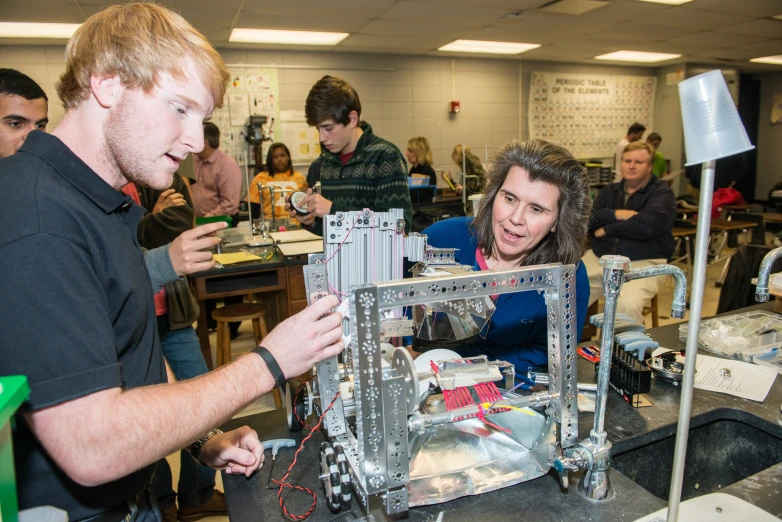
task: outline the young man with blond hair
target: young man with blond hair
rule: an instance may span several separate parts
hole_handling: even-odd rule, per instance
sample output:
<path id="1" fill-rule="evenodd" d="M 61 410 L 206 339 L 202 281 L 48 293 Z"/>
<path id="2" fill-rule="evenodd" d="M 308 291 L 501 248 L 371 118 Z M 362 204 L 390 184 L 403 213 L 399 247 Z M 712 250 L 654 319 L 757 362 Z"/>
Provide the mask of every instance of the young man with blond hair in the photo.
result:
<path id="1" fill-rule="evenodd" d="M 129 182 L 158 189 L 168 188 L 181 160 L 203 148 L 203 123 L 222 100 L 229 75 L 224 63 L 212 46 L 179 15 L 154 4 L 136 3 L 110 7 L 91 17 L 78 29 L 66 47 L 66 70 L 56 88 L 67 110 L 60 124 L 51 135 L 33 130 L 15 155 L 0 161 L 0 204 L 7 215 L 26 215 L 24 220 L 6 220 L 0 230 L 0 272 L 4 275 L 0 313 L 6 321 L 6 335 L 0 347 L 0 375 L 26 375 L 32 392 L 18 415 L 13 436 L 20 509 L 49 505 L 66 510 L 70 519 L 129 520 L 158 520 L 160 515 L 148 488 L 155 461 L 188 445 L 195 458 L 211 467 L 249 476 L 263 463 L 263 450 L 255 432 L 246 427 L 225 434 L 214 429 L 251 401 L 285 381 L 285 376 L 302 374 L 318 361 L 342 351 L 340 314 L 328 312 L 338 301 L 330 296 L 278 325 L 253 352 L 209 374 L 175 384 L 162 359 L 152 295 L 163 281 L 151 280 L 135 233 L 143 211 L 118 189 Z M 183 234 L 164 251 L 170 279 L 214 265 L 209 249 L 218 241 L 208 236 L 224 225 L 211 224 Z"/>
<path id="2" fill-rule="evenodd" d="M 608 185 L 601 190 L 594 202 L 589 230 L 594 236 L 591 249 L 584 254 L 583 258 L 590 281 L 590 304 L 603 295 L 602 268 L 599 264 L 599 257 L 610 254 L 626 256 L 631 260 L 633 269 L 667 263 L 675 248 L 672 230 L 676 215 L 676 203 L 674 194 L 670 186 L 652 174 L 653 149 L 648 143 L 637 141 L 627 145 L 622 154 L 621 171 L 623 180 Z M 624 282 L 617 304 L 617 311 L 632 316 L 639 324 L 644 324 L 643 309 L 657 293 L 666 276 L 660 276 Z"/>

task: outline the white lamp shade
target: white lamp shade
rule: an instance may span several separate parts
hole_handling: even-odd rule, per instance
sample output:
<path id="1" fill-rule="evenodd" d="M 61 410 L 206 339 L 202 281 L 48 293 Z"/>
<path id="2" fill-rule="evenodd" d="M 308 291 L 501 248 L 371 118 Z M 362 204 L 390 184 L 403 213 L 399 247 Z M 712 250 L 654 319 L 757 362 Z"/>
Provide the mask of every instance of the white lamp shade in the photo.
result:
<path id="1" fill-rule="evenodd" d="M 754 148 L 748 137 L 729 92 L 722 73 L 717 69 L 690 78 L 679 83 L 679 89 L 686 153 L 686 166 L 693 165 L 734 155 Z"/>

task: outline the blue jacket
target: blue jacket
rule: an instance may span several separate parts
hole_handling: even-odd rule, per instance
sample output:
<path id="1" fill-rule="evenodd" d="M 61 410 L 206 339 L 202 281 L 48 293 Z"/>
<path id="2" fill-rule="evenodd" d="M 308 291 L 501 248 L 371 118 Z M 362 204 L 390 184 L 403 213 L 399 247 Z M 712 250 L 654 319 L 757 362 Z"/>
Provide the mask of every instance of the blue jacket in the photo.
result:
<path id="1" fill-rule="evenodd" d="M 500 359 L 514 364 L 517 373 L 526 374 L 529 367 L 548 367 L 546 306 L 543 295 L 533 291 L 500 295 L 495 302 L 496 308 L 489 324 L 488 332 L 482 332 L 476 340 L 471 353 L 464 350 L 459 354 L 465 357 L 486 354 L 491 360 Z M 476 271 L 481 270 L 476 260 L 477 241 L 469 227 L 473 217 L 458 217 L 437 222 L 423 231 L 428 237 L 428 245 L 440 248 L 459 248 L 455 258 L 461 264 L 473 266 Z M 576 311 L 577 339 L 580 339 L 587 312 L 590 290 L 587 273 L 583 263 L 579 263 L 576 272 Z"/>

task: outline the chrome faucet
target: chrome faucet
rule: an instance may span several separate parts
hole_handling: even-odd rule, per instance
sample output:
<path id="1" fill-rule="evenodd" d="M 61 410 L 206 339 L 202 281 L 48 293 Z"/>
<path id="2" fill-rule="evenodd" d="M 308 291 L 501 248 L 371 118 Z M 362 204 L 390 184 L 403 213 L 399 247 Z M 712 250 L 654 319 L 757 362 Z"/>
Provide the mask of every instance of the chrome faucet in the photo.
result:
<path id="1" fill-rule="evenodd" d="M 761 263 L 758 275 L 758 281 L 756 289 L 755 300 L 758 302 L 766 302 L 769 298 L 768 285 L 771 268 L 775 261 L 780 257 L 782 257 L 782 247 L 780 247 L 770 251 L 763 259 Z"/>
<path id="2" fill-rule="evenodd" d="M 586 470 L 578 486 L 578 492 L 588 499 L 598 501 L 607 501 L 615 497 L 608 472 L 610 465 L 611 442 L 607 438 L 604 425 L 614 338 L 614 324 L 617 300 L 624 282 L 659 275 L 672 275 L 675 279 L 674 298 L 671 315 L 675 318 L 683 319 L 686 308 L 686 279 L 682 270 L 672 265 L 660 265 L 630 270 L 630 258 L 614 255 L 601 256 L 600 263 L 603 268 L 603 284 L 605 299 L 599 369 L 593 428 L 588 439 L 584 440 L 566 456 L 561 457 L 554 462 L 554 467 L 558 471 L 581 469 Z"/>
<path id="3" fill-rule="evenodd" d="M 675 286 L 672 306 L 671 317 L 675 319 L 683 319 L 685 315 L 686 307 L 687 284 L 685 275 L 682 270 L 673 265 L 663 264 L 637 269 L 631 270 L 624 275 L 624 282 L 633 280 L 662 275 L 670 275 L 674 277 L 675 281 Z"/>

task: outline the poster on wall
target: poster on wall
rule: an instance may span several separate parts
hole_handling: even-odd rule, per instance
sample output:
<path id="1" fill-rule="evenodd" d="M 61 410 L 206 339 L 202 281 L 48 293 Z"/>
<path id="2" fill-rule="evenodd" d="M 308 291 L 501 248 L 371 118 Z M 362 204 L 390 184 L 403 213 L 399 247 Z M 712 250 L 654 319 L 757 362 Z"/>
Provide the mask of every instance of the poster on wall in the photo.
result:
<path id="1" fill-rule="evenodd" d="M 657 78 L 644 76 L 624 76 L 531 72 L 528 118 L 530 138 L 547 140 L 568 149 L 577 159 L 613 158 L 617 144 L 626 134 L 628 127 L 635 122 L 639 122 L 652 129 Z"/>
<path id="2" fill-rule="evenodd" d="M 265 142 L 263 147 L 264 157 L 258 161 L 253 157 L 247 142 L 245 124 L 250 115 L 266 115 L 269 123 L 264 128 L 265 132 L 273 131 L 273 136 L 280 136 L 279 120 L 279 97 L 277 69 L 252 66 L 239 66 L 233 65 L 228 67 L 231 77 L 222 107 L 214 110 L 212 121 L 220 129 L 221 143 L 220 148 L 236 159 L 240 166 L 244 167 L 245 156 L 249 155 L 250 172 L 253 172 L 256 163 L 263 164 L 270 142 Z M 273 118 L 275 123 L 272 129 L 269 126 Z"/>
<path id="3" fill-rule="evenodd" d="M 311 127 L 306 123 L 306 119 L 304 111 L 291 111 L 281 111 L 280 115 L 282 132 L 281 141 L 287 145 L 291 153 L 293 164 L 300 164 L 310 163 L 321 154 L 319 139 L 319 134 L 317 128 Z"/>

